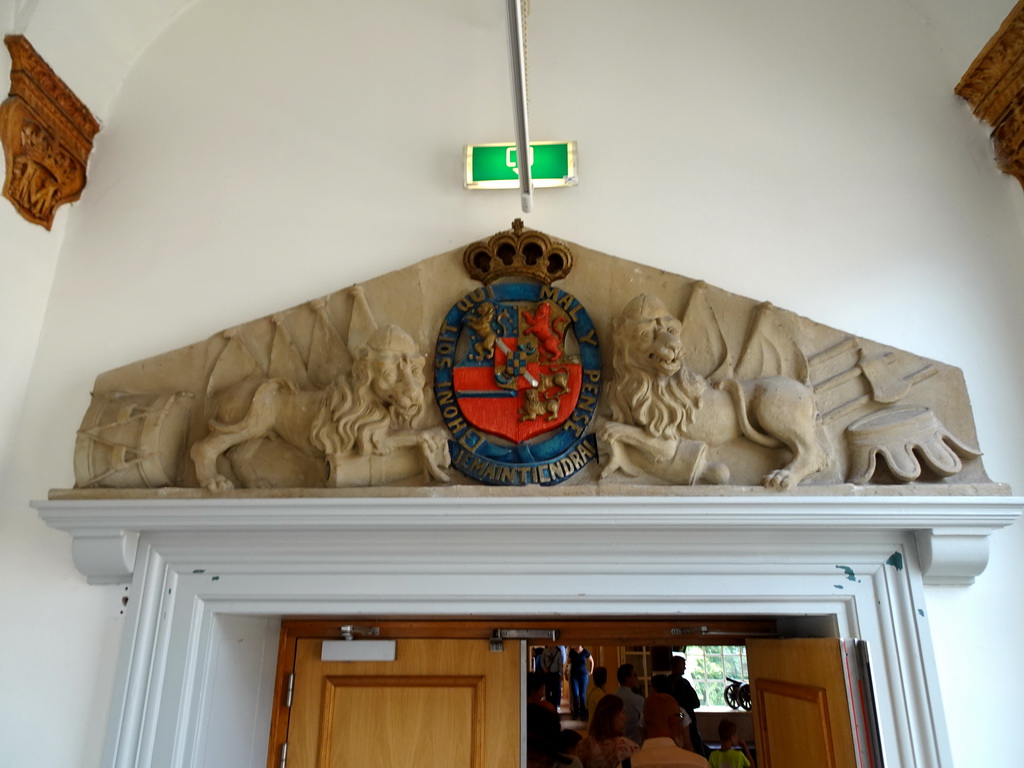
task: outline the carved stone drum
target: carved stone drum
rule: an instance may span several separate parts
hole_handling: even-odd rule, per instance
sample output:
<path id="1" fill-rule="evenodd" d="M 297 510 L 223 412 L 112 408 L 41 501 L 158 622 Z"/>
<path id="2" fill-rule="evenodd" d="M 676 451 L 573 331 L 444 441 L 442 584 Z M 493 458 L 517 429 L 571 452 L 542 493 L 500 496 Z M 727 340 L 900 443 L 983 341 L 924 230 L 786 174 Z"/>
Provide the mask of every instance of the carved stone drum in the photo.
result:
<path id="1" fill-rule="evenodd" d="M 177 485 L 184 452 L 193 395 L 186 392 L 142 394 L 110 392 L 94 396 L 77 436 L 74 462 L 77 487 L 153 488 Z"/>

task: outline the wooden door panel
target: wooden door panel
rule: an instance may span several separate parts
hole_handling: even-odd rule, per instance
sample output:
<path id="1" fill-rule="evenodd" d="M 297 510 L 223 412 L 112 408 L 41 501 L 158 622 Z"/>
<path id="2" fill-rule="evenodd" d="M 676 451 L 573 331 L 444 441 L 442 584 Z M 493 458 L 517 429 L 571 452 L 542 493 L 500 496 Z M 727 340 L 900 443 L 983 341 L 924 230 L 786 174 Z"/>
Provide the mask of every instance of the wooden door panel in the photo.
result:
<path id="1" fill-rule="evenodd" d="M 443 678 L 426 678 L 406 677 L 390 679 L 382 687 L 378 678 L 351 678 L 332 676 L 325 680 L 324 705 L 321 731 L 320 754 L 332 756 L 330 768 L 347 768 L 351 766 L 389 766 L 407 764 L 413 756 L 421 768 L 471 768 L 482 763 L 478 724 L 483 720 L 483 677 Z M 375 713 L 369 723 L 363 715 L 369 712 Z"/>
<path id="2" fill-rule="evenodd" d="M 762 678 L 757 681 L 755 706 L 764 724 L 762 731 L 763 753 L 771 756 L 769 765 L 783 766 L 812 765 L 824 768 L 835 768 L 826 690 L 820 687 L 800 685 Z M 787 737 L 779 738 L 783 733 Z"/>
<path id="3" fill-rule="evenodd" d="M 751 686 L 759 768 L 854 768 L 857 764 L 839 640 L 830 638 L 802 638 L 781 640 L 747 639 L 748 672 Z"/>
<path id="4" fill-rule="evenodd" d="M 296 644 L 294 696 L 288 736 L 288 768 L 503 768 L 516 768 L 519 764 L 520 655 L 518 643 L 506 643 L 504 652 L 491 652 L 485 640 L 397 639 L 395 659 L 390 662 L 321 662 L 322 639 L 299 639 Z"/>

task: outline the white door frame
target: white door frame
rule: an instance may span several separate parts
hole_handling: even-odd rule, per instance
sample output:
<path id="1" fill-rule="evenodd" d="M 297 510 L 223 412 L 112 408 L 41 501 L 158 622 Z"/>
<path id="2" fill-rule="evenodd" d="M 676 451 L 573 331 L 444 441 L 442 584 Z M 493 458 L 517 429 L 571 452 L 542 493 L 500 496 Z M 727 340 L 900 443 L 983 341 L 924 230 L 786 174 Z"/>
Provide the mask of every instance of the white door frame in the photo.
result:
<path id="1" fill-rule="evenodd" d="M 72 534 L 75 563 L 93 582 L 132 583 L 103 768 L 219 768 L 215 754 L 249 755 L 244 765 L 265 766 L 278 619 L 282 616 L 641 616 L 729 615 L 834 617 L 841 636 L 862 638 L 871 645 L 883 747 L 890 767 L 952 768 L 923 595 L 924 583 L 969 584 L 987 565 L 989 534 L 1019 517 L 1024 500 L 1010 497 L 819 497 L 767 493 L 746 498 L 722 497 L 312 498 L 294 499 L 64 500 L 33 503 L 46 523 Z M 224 727 L 218 712 L 233 712 L 235 727 Z"/>

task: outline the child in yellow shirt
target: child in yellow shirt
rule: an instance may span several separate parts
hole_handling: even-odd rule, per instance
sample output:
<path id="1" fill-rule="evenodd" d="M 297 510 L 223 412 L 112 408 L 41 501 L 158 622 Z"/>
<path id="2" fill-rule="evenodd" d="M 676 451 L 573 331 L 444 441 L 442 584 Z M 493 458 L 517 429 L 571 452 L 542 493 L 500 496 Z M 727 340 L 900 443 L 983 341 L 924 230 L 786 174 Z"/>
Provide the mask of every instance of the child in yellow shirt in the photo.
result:
<path id="1" fill-rule="evenodd" d="M 711 753 L 709 760 L 711 768 L 749 768 L 754 764 L 744 740 L 738 737 L 738 725 L 733 721 L 724 719 L 719 722 L 718 730 L 720 741 L 720 749 Z M 733 749 L 738 746 L 740 750 Z"/>

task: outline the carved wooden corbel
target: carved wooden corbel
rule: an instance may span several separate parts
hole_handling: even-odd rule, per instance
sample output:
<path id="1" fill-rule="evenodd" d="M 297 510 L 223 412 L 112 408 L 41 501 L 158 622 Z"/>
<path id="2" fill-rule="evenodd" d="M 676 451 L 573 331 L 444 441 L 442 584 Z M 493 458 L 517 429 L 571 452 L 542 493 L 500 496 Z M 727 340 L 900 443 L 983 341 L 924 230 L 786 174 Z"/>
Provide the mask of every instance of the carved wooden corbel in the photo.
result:
<path id="1" fill-rule="evenodd" d="M 976 116 L 991 126 L 997 161 L 1001 171 L 1016 177 L 1024 185 L 1024 0 L 1016 5 L 961 79 L 954 91 L 970 103 Z"/>
<path id="2" fill-rule="evenodd" d="M 100 127 L 99 122 L 37 53 L 24 36 L 8 35 L 4 39 L 12 59 L 10 97 L 0 105 L 0 142 L 5 150 L 6 170 L 3 194 L 26 220 L 51 229 L 56 207 L 79 199 L 86 183 L 86 169 L 94 138 Z"/>

